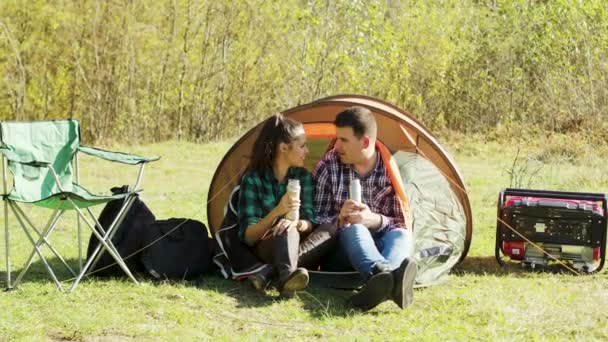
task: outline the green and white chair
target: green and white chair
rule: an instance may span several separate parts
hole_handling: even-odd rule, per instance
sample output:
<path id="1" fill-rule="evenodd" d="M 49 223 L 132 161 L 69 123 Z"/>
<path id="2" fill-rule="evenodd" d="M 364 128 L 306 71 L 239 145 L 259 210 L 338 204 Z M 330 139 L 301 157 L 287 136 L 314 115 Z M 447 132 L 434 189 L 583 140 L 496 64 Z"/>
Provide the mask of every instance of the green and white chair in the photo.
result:
<path id="1" fill-rule="evenodd" d="M 2 154 L 4 215 L 5 225 L 6 284 L 9 289 L 17 287 L 30 267 L 37 254 L 60 291 L 64 290 L 41 250 L 45 245 L 60 260 L 75 277 L 69 290 L 73 291 L 86 273 L 96 261 L 102 248 L 113 257 L 116 262 L 133 281 L 137 282 L 112 243 L 111 239 L 139 192 L 145 164 L 159 159 L 159 157 L 148 158 L 116 152 L 107 151 L 80 145 L 79 123 L 75 120 L 24 122 L 0 122 L 0 154 Z M 78 184 L 78 153 L 83 153 L 110 161 L 139 166 L 139 171 L 134 184 L 128 193 L 106 196 L 94 195 Z M 76 210 L 77 216 L 79 263 L 79 272 L 74 271 L 51 244 L 50 238 L 65 210 Z M 15 280 L 11 283 L 9 224 L 8 213 L 10 208 L 33 247 L 32 251 L 23 269 Z M 123 205 L 118 215 L 109 227 L 102 227 L 89 207 L 109 202 L 116 199 L 124 199 Z M 36 207 L 50 209 L 51 215 L 45 227 L 38 229 L 27 216 L 18 203 L 30 204 Z M 83 266 L 81 228 L 81 220 L 90 228 L 94 236 L 101 242 Z M 8 180 L 7 167 L 12 174 L 13 184 L 12 189 L 8 189 Z"/>

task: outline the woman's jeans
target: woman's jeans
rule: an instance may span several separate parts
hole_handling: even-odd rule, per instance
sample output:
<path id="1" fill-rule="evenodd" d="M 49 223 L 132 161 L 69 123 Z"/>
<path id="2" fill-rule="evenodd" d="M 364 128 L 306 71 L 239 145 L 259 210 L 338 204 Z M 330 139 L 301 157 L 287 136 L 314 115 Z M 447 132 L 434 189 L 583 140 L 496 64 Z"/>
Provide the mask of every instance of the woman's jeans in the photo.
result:
<path id="1" fill-rule="evenodd" d="M 373 266 L 378 263 L 383 263 L 391 270 L 397 269 L 401 264 L 405 258 L 411 257 L 413 250 L 413 239 L 410 231 L 402 228 L 388 229 L 377 233 L 373 233 L 366 227 L 360 224 L 354 224 L 338 230 L 338 237 L 340 246 L 346 254 L 352 266 L 366 279 L 371 276 Z"/>
<path id="2" fill-rule="evenodd" d="M 255 247 L 255 253 L 260 259 L 269 264 L 274 264 L 280 280 L 286 278 L 298 267 L 304 267 L 310 269 L 314 269 L 318 267 L 323 256 L 335 247 L 336 226 L 329 224 L 322 224 L 315 228 L 311 233 L 306 236 L 301 237 L 299 232 L 294 228 L 288 229 L 280 235 L 262 240 Z"/>

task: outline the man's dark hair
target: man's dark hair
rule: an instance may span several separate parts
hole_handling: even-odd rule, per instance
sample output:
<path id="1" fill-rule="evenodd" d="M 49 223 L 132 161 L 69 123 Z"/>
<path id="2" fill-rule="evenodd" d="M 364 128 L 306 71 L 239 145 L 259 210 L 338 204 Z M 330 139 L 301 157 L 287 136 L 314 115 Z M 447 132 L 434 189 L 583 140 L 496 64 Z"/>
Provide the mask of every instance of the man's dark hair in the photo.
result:
<path id="1" fill-rule="evenodd" d="M 370 110 L 361 106 L 353 106 L 337 114 L 334 123 L 336 127 L 351 127 L 355 136 L 360 139 L 364 134 L 376 139 L 377 133 L 377 124 Z"/>

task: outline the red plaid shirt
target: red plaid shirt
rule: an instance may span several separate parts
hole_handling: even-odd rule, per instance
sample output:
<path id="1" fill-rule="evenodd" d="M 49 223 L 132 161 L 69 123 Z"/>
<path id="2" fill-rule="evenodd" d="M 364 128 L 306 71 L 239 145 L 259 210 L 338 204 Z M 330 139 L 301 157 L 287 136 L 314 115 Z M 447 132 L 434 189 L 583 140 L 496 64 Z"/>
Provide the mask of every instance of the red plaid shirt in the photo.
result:
<path id="1" fill-rule="evenodd" d="M 320 224 L 327 223 L 337 223 L 340 210 L 344 203 L 349 197 L 349 187 L 351 178 L 360 178 L 362 193 L 362 202 L 368 206 L 372 212 L 382 215 L 382 225 L 379 230 L 401 228 L 406 227 L 400 205 L 381 157 L 377 151 L 377 162 L 373 170 L 361 178 L 351 165 L 341 163 L 337 152 L 332 148 L 318 164 L 313 173 L 316 184 L 316 191 L 314 200 L 316 221 Z"/>

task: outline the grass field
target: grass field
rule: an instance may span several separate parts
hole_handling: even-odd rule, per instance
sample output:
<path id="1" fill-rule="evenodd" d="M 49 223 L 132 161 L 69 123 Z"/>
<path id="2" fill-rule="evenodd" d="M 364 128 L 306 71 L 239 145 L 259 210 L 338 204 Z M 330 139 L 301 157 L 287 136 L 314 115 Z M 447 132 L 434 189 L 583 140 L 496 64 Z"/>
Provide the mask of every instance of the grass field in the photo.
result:
<path id="1" fill-rule="evenodd" d="M 248 284 L 225 280 L 217 276 L 207 276 L 193 282 L 160 283 L 144 282 L 138 287 L 126 280 L 86 280 L 71 295 L 58 292 L 38 261 L 17 290 L 0 293 L 0 338 L 8 340 L 75 340 L 98 341 L 129 340 L 259 340 L 288 338 L 299 340 L 529 340 L 608 340 L 608 274 L 606 270 L 591 276 L 524 272 L 515 266 L 505 270 L 498 267 L 493 256 L 497 194 L 501 189 L 510 185 L 512 173 L 521 185 L 548 189 L 599 192 L 608 192 L 608 175 L 604 150 L 596 151 L 584 142 L 571 143 L 559 137 L 543 137 L 533 144 L 521 144 L 518 161 L 514 164 L 518 142 L 501 145 L 463 137 L 452 137 L 446 145 L 453 154 L 466 180 L 474 216 L 473 240 L 468 256 L 445 284 L 416 291 L 413 307 L 401 311 L 390 301 L 367 313 L 356 312 L 343 305 L 350 292 L 313 287 L 289 300 L 278 300 L 276 291 L 265 297 L 252 290 Z M 231 142 L 204 144 L 167 142 L 143 146 L 116 146 L 115 149 L 146 155 L 160 155 L 163 159 L 146 167 L 143 198 L 158 218 L 189 217 L 206 222 L 206 193 L 216 166 Z M 81 157 L 81 178 L 84 185 L 100 193 L 112 186 L 129 183 L 137 169 Z M 77 264 L 74 215 L 70 214 L 51 238 L 72 264 Z M 29 244 L 11 214 L 11 246 L 14 278 L 22 266 L 30 252 Z M 26 208 L 39 224 L 45 222 L 45 217 L 38 209 Z M 2 255 L 0 280 L 4 286 L 4 257 Z M 61 278 L 69 278 L 68 272 L 60 272 Z M 4 249 L 4 234 L 2 229 L 2 253 Z"/>

